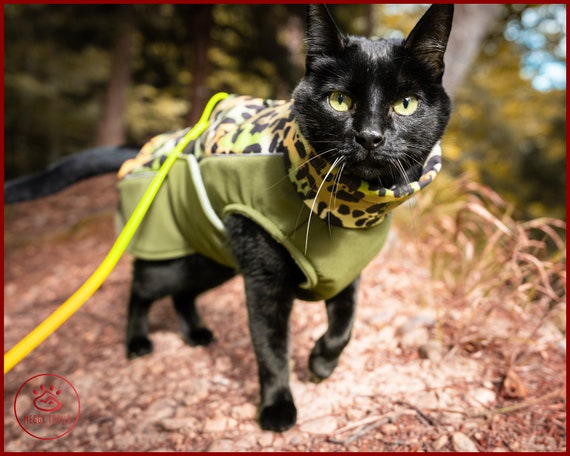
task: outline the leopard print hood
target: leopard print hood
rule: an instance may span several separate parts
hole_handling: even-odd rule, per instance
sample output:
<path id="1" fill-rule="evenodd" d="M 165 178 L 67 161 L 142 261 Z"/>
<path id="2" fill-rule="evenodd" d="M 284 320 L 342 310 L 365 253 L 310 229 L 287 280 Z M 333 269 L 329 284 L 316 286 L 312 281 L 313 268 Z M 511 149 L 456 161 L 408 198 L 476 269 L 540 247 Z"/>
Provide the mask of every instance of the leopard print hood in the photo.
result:
<path id="1" fill-rule="evenodd" d="M 296 147 L 287 147 L 288 174 L 298 193 L 315 215 L 335 225 L 347 228 L 365 228 L 378 225 L 384 220 L 387 214 L 430 184 L 441 170 L 441 148 L 439 143 L 432 149 L 424 164 L 421 176 L 418 181 L 390 188 L 385 188 L 371 182 L 340 173 L 339 168 L 320 157 L 299 132 L 296 136 Z"/>
<path id="2" fill-rule="evenodd" d="M 353 229 L 372 227 L 382 223 L 388 213 L 430 184 L 441 170 L 441 149 L 439 143 L 433 148 L 424 165 L 419 181 L 387 189 L 370 182 L 339 173 L 339 169 L 319 156 L 303 136 L 292 113 L 293 100 L 283 101 L 258 99 L 246 96 L 231 95 L 218 103 L 211 116 L 208 128 L 197 140 L 189 144 L 184 153 L 193 153 L 198 160 L 203 156 L 217 154 L 270 154 L 283 153 L 285 161 L 285 171 L 299 196 L 313 214 L 333 225 Z M 168 153 L 187 131 L 187 129 L 157 136 L 147 143 L 135 159 L 127 161 L 118 173 L 121 178 L 130 173 L 137 173 L 158 169 Z"/>

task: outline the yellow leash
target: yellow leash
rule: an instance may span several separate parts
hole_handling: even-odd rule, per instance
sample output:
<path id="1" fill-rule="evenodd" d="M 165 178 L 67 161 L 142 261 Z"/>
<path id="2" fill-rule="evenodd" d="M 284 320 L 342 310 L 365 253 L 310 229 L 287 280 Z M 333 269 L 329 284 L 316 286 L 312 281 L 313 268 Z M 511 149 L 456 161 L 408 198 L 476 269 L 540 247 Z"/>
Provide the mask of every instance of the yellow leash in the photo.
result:
<path id="1" fill-rule="evenodd" d="M 107 256 L 96 270 L 78 290 L 65 302 L 9 351 L 4 356 L 4 375 L 8 372 L 59 327 L 74 313 L 78 310 L 101 285 L 118 262 L 136 231 L 173 164 L 189 142 L 195 139 L 207 128 L 209 116 L 217 103 L 229 95 L 221 92 L 216 94 L 209 100 L 199 121 L 184 137 L 171 152 L 153 179 Z"/>

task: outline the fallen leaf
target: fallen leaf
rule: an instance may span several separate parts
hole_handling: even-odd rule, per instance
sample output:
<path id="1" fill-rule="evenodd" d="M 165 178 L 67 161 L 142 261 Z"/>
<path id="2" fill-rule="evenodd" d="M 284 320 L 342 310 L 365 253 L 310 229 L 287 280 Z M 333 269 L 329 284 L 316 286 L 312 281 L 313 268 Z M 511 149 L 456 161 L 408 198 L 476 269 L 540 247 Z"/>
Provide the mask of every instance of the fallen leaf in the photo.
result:
<path id="1" fill-rule="evenodd" d="M 509 369 L 503 381 L 502 390 L 503 395 L 508 398 L 517 398 L 515 399 L 525 398 L 528 394 L 528 390 L 522 380 L 514 370 Z"/>

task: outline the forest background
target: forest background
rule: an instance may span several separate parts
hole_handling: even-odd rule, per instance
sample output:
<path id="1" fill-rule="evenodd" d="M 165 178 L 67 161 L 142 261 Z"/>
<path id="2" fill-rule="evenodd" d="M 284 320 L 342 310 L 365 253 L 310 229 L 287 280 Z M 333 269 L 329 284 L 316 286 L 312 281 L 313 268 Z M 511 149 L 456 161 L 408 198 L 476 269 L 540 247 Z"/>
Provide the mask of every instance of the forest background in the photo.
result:
<path id="1" fill-rule="evenodd" d="M 152 135 L 195 123 L 208 97 L 219 90 L 268 98 L 287 98 L 304 71 L 304 5 L 173 5 L 5 5 L 5 179 L 38 171 L 64 156 L 99 144 L 142 144 Z M 565 4 L 540 5 L 480 5 L 470 11 L 467 4 L 456 9 L 456 24 L 446 59 L 447 72 L 445 84 L 454 101 L 454 114 L 444 141 L 445 171 L 455 177 L 463 173 L 495 190 L 512 205 L 518 218 L 526 219 L 547 216 L 565 219 L 565 134 L 566 116 L 565 83 L 566 15 Z M 377 36 L 406 36 L 426 5 L 331 5 L 331 10 L 341 29 L 350 33 Z"/>
<path id="2" fill-rule="evenodd" d="M 309 348 L 326 326 L 326 312 L 297 305 L 292 320 L 292 380 L 301 416 L 298 427 L 279 437 L 262 432 L 254 422 L 257 382 L 251 371 L 254 360 L 248 340 L 243 285 L 239 278 L 199 298 L 205 319 L 216 331 L 217 343 L 205 350 L 182 346 L 172 305 L 156 305 L 150 327 L 157 348 L 153 356 L 127 361 L 122 355 L 130 270 L 129 258 L 122 258 L 109 279 L 88 304 L 6 376 L 4 393 L 5 451 L 190 451 L 450 451 L 566 451 L 566 306 L 565 167 L 566 5 L 456 5 L 453 31 L 446 54 L 445 87 L 454 100 L 454 113 L 443 143 L 444 169 L 432 187 L 394 214 L 390 243 L 364 271 L 351 351 L 333 377 L 319 385 L 309 382 L 305 366 Z M 152 135 L 194 123 L 210 94 L 222 90 L 262 97 L 286 98 L 303 73 L 304 5 L 5 5 L 5 178 L 11 178 L 42 169 L 64 156 L 101 144 L 141 144 Z M 4 207 L 4 338 L 9 348 L 65 300 L 91 274 L 116 237 L 113 223 L 118 196 L 114 175 L 87 180 L 51 197 Z M 41 366 L 44 372 L 62 372 L 81 391 L 82 419 L 65 440 L 41 441 L 24 434 L 13 416 L 13 399 L 22 381 Z M 404 37 L 428 5 L 350 5 L 331 5 L 332 13 L 342 28 L 350 33 Z"/>

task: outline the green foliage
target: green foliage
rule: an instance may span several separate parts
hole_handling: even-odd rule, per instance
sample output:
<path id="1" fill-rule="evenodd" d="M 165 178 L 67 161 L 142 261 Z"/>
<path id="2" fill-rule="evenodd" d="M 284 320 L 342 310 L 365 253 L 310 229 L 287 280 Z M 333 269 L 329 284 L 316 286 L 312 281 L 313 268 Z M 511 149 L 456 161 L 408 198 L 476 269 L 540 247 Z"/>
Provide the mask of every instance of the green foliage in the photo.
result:
<path id="1" fill-rule="evenodd" d="M 5 177 L 9 178 L 41 169 L 64 155 L 93 146 L 111 67 L 111 55 L 117 34 L 123 28 L 125 7 L 134 13 L 136 28 L 127 114 L 127 142 L 140 144 L 153 135 L 185 124 L 195 80 L 191 70 L 194 57 L 191 45 L 196 38 L 190 24 L 198 6 L 185 4 L 129 5 L 18 5 L 5 5 Z M 526 11 L 540 6 L 511 5 L 488 40 L 457 96 L 452 120 L 444 141 L 445 168 L 457 176 L 466 170 L 475 179 L 491 187 L 516 207 L 516 215 L 526 219 L 547 216 L 565 219 L 565 91 L 537 92 L 529 81 L 521 77 L 521 61 L 532 49 L 517 42 L 504 40 L 504 31 L 508 28 L 511 38 L 534 30 L 545 36 L 544 49 L 563 61 L 560 44 L 565 38 L 561 31 L 547 24 L 556 8 L 532 22 L 522 20 Z M 287 98 L 303 71 L 303 24 L 305 9 L 303 5 L 242 5 L 221 4 L 212 6 L 213 20 L 208 52 L 209 66 L 207 89 L 211 92 L 222 90 L 264 97 Z M 331 5 L 331 10 L 340 27 L 350 33 L 404 37 L 426 5 L 346 5 Z"/>
<path id="2" fill-rule="evenodd" d="M 212 46 L 209 51 L 209 56 L 214 68 L 208 79 L 208 85 L 212 91 L 221 90 L 237 93 L 251 94 L 256 96 L 268 98 L 283 98 L 288 97 L 296 82 L 303 74 L 302 63 L 295 59 L 295 54 L 301 49 L 296 49 L 293 56 L 288 44 L 287 28 L 290 20 L 304 13 L 304 7 L 279 5 L 227 5 L 219 4 L 214 9 L 214 26 L 212 32 Z"/>
<path id="3" fill-rule="evenodd" d="M 565 122 L 565 91 L 540 92 L 533 89 L 531 82 L 521 78 L 519 62 L 512 57 L 516 54 L 515 44 L 502 40 L 493 43 L 493 52 L 483 53 L 459 92 L 455 102 L 455 108 L 448 132 L 446 153 L 454 172 L 469 171 L 473 178 L 491 187 L 516 206 L 520 217 L 527 218 L 550 216 L 565 219 L 565 157 L 566 153 Z"/>
<path id="4" fill-rule="evenodd" d="M 139 141 L 149 138 L 158 133 L 185 127 L 183 120 L 188 108 L 188 104 L 184 99 L 170 95 L 168 92 L 163 92 L 151 85 L 146 85 L 140 84 L 133 87 L 130 91 L 126 114 L 128 126 L 129 136 L 133 138 L 141 138 Z"/>
<path id="5" fill-rule="evenodd" d="M 66 6 L 52 7 L 45 5 L 6 5 L 5 10 L 5 160 L 6 176 L 10 177 L 28 169 L 28 163 L 33 161 L 36 165 L 35 169 L 43 168 L 60 156 L 62 152 L 72 153 L 84 145 L 84 138 L 92 136 L 97 124 L 97 108 L 93 96 L 101 93 L 107 78 L 110 64 L 108 53 L 81 39 L 83 26 L 89 30 L 93 15 L 82 17 L 71 14 L 72 10 Z M 73 25 L 63 33 L 63 15 L 71 16 Z M 89 62 L 90 71 L 84 71 L 85 62 Z M 83 45 L 79 47 L 74 38 L 74 34 Z M 82 105 L 80 116 L 77 112 L 77 105 Z M 35 27 L 39 18 L 42 26 Z M 106 41 L 99 34 L 99 41 Z"/>
<path id="6" fill-rule="evenodd" d="M 506 203 L 496 192 L 463 176 L 456 180 L 443 175 L 435 182 L 433 187 L 419 195 L 417 203 L 412 212 L 414 230 L 410 230 L 409 214 L 400 212 L 396 219 L 396 224 L 404 236 L 411 237 L 419 247 L 418 253 L 430 268 L 435 287 L 441 286 L 448 294 L 447 298 L 459 306 L 468 305 L 478 311 L 499 306 L 521 311 L 536 303 L 547 312 L 557 307 L 563 307 L 566 300 L 566 225 L 561 219 L 543 218 L 520 222 L 512 216 L 512 206 Z"/>

